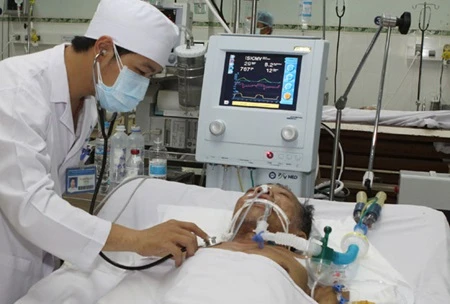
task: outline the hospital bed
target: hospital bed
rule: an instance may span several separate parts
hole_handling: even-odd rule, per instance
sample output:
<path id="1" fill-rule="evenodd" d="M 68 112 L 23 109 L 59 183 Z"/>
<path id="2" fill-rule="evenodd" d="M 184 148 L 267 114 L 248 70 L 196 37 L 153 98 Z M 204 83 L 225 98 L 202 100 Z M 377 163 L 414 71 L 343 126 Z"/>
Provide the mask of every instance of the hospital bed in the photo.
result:
<path id="1" fill-rule="evenodd" d="M 450 111 L 405 111 L 385 110 L 381 110 L 379 124 L 385 126 L 410 127 L 450 130 Z M 342 112 L 342 123 L 374 124 L 376 111 L 374 110 L 357 109 L 351 108 L 345 108 Z M 336 108 L 333 106 L 324 106 L 322 113 L 322 121 L 327 122 L 334 122 L 336 118 Z"/>
<path id="2" fill-rule="evenodd" d="M 450 231 L 449 226 L 442 213 L 426 207 L 403 205 L 386 205 L 383 209 L 381 218 L 368 235 L 371 244 L 404 279 L 412 294 L 405 303 L 450 303 Z M 136 179 L 120 187 L 109 199 L 98 215 L 103 218 L 125 225 L 140 229 L 154 225 L 177 214 L 186 214 L 191 212 L 197 216 L 196 223 L 211 235 L 221 232 L 218 223 L 226 224 L 237 199 L 242 193 L 225 191 L 151 179 Z M 173 268 L 171 261 L 143 273 L 131 273 L 113 267 L 98 258 L 91 273 L 83 273 L 66 263 L 58 270 L 35 285 L 26 296 L 16 303 L 22 304 L 41 303 L 124 303 L 138 303 L 139 293 L 143 290 L 133 286 L 132 282 L 137 276 L 148 275 L 146 283 L 149 288 Z M 325 201 L 309 200 L 315 207 L 315 221 L 325 223 L 348 218 L 352 213 L 354 205 L 350 203 L 341 203 Z M 130 265 L 142 264 L 146 259 L 130 253 L 107 254 L 115 260 Z M 156 303 L 147 298 L 146 303 Z M 108 297 L 112 292 L 114 297 Z M 387 272 L 387 268 L 380 271 Z"/>
<path id="3" fill-rule="evenodd" d="M 401 170 L 425 172 L 434 171 L 440 173 L 449 173 L 448 163 L 450 148 L 450 111 L 403 111 L 381 110 L 380 117 L 380 124 L 378 130 L 374 167 L 375 178 L 374 185 L 374 190 L 384 190 L 388 195 L 388 203 L 397 203 L 397 197 Z M 362 180 L 369 163 L 370 149 L 373 138 L 375 115 L 376 111 L 350 108 L 345 108 L 342 113 L 342 121 L 340 139 L 345 153 L 345 170 L 342 178 L 346 187 L 354 194 L 362 188 Z M 327 132 L 322 131 L 319 150 L 321 167 L 320 176 L 325 179 L 330 179 L 333 139 Z M 322 122 L 330 128 L 335 129 L 336 110 L 334 106 L 324 106 L 322 114 Z"/>

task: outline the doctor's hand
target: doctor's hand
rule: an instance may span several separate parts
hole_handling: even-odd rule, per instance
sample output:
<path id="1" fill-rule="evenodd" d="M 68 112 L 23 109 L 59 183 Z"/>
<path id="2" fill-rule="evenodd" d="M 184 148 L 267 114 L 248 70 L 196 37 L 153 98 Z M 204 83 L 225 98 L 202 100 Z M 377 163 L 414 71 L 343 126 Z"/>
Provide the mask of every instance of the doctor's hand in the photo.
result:
<path id="1" fill-rule="evenodd" d="M 172 253 L 176 267 L 181 265 L 184 259 L 184 256 L 189 257 L 193 256 L 198 249 L 197 239 L 196 235 L 203 239 L 208 238 L 208 235 L 196 225 L 192 223 L 173 220 L 168 221 L 152 227 L 138 232 L 138 236 L 136 252 L 141 255 L 146 256 L 158 256 L 162 257 Z M 181 250 L 185 247 L 185 253 Z"/>
<path id="2" fill-rule="evenodd" d="M 144 230 L 138 230 L 132 229 L 116 224 L 112 224 L 111 229 L 102 251 L 128 251 L 135 252 L 143 256 L 164 256 L 172 254 L 177 267 L 182 264 L 185 255 L 188 257 L 194 255 L 198 248 L 196 235 L 203 239 L 207 239 L 208 235 L 196 225 L 192 223 L 171 220 Z M 182 252 L 182 248 L 185 248 L 186 253 Z"/>

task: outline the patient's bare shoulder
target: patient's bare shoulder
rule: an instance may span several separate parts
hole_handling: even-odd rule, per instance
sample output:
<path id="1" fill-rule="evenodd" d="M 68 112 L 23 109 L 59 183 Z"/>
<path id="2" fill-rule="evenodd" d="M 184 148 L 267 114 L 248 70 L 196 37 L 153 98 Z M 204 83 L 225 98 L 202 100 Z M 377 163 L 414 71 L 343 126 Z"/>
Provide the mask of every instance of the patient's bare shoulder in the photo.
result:
<path id="1" fill-rule="evenodd" d="M 241 252 L 263 256 L 269 258 L 283 268 L 290 276 L 296 284 L 306 292 L 308 292 L 307 281 L 307 274 L 306 269 L 294 258 L 302 258 L 284 247 L 267 245 L 263 249 L 258 248 L 258 244 L 252 241 L 246 242 L 238 242 L 234 241 L 232 242 L 226 242 L 213 247 L 222 249 Z"/>

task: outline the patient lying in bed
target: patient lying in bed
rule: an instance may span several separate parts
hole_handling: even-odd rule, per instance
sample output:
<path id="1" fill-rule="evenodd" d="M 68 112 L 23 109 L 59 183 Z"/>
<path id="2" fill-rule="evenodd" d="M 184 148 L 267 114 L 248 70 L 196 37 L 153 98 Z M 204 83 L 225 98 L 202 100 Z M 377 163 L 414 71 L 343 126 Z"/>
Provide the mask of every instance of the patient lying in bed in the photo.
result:
<path id="1" fill-rule="evenodd" d="M 210 303 L 276 303 L 316 303 L 309 297 L 308 278 L 306 270 L 296 259 L 301 259 L 301 256 L 282 246 L 267 245 L 260 249 L 257 243 L 252 240 L 257 221 L 264 213 L 264 205 L 255 204 L 249 211 L 233 241 L 223 243 L 211 248 L 200 249 L 195 256 L 188 258 L 179 269 L 172 269 L 163 274 L 154 274 L 151 270 L 145 273 L 135 273 L 121 283 L 116 291 L 105 297 L 100 303 L 110 303 L 117 300 L 127 289 L 130 296 L 132 290 L 143 289 L 133 294 L 139 294 L 134 303 L 147 303 L 184 304 L 191 303 L 195 304 Z M 313 216 L 313 206 L 300 204 L 295 195 L 285 187 L 278 185 L 271 185 L 269 192 L 258 197 L 274 202 L 283 209 L 290 221 L 289 232 L 298 236 L 308 238 L 311 231 Z M 314 299 L 319 303 L 338 303 L 336 295 L 331 287 L 316 287 Z M 268 230 L 272 232 L 283 232 L 282 224 L 273 211 L 267 220 L 269 225 Z M 237 201 L 234 212 L 240 209 L 249 196 L 255 189 L 251 188 Z M 150 283 L 154 288 L 148 289 Z M 150 281 L 148 276 L 153 277 Z"/>
<path id="2" fill-rule="evenodd" d="M 255 241 L 252 240 L 258 219 L 262 217 L 265 209 L 264 205 L 254 204 L 246 216 L 242 224 L 233 241 L 220 244 L 214 248 L 243 252 L 249 254 L 254 254 L 263 256 L 272 260 L 284 269 L 298 286 L 304 290 L 307 290 L 307 274 L 305 268 L 294 258 L 302 258 L 283 246 L 266 246 L 260 249 Z M 260 198 L 269 200 L 280 206 L 289 218 L 290 222 L 289 232 L 296 235 L 304 238 L 308 238 L 311 230 L 313 215 L 313 206 L 301 205 L 295 195 L 288 189 L 279 185 L 271 185 L 267 194 L 262 194 Z M 273 211 L 267 220 L 269 225 L 268 230 L 273 233 L 278 232 L 283 232 L 282 224 Z M 235 214 L 249 198 L 248 194 L 252 193 L 255 189 L 251 188 L 237 201 L 234 212 Z"/>
<path id="3" fill-rule="evenodd" d="M 51 275 L 37 283 L 19 303 L 24 304 L 98 303 L 193 304 L 211 303 L 216 304 L 256 303 L 260 304 L 307 303 L 318 303 L 309 297 L 309 289 L 305 286 L 306 278 L 305 269 L 292 261 L 300 257 L 285 248 L 267 244 L 261 250 L 250 239 L 251 231 L 256 226 L 249 221 L 264 212 L 255 206 L 233 242 L 222 244 L 216 247 L 199 249 L 193 257 L 187 258 L 181 267 L 176 268 L 173 261 L 168 261 L 150 270 L 130 272 L 119 269 L 98 258 L 91 272 L 82 272 L 66 263 Z M 415 207 L 385 206 L 379 227 L 368 233 L 375 246 L 370 246 L 366 256 L 358 260 L 356 274 L 346 286 L 351 290 L 352 301 L 369 300 L 376 304 L 448 303 L 447 268 L 441 265 L 447 265 L 448 234 L 435 234 L 443 227 L 448 230 L 447 223 L 438 223 L 442 219 L 432 210 Z M 120 214 L 117 222 L 141 229 L 172 219 L 195 222 L 212 236 L 219 236 L 227 229 L 235 203 L 242 204 L 241 194 L 149 179 L 144 181 L 136 181 L 125 185 L 111 197 L 99 216 L 113 221 Z M 352 215 L 353 205 L 310 200 L 316 209 L 311 235 L 320 235 L 326 225 L 334 228 L 328 245 L 339 250 L 342 237 L 354 228 Z M 311 207 L 296 205 L 297 199 L 283 189 L 273 186 L 269 194 L 288 215 L 292 222 L 290 232 L 309 235 Z M 148 258 L 128 253 L 109 254 L 115 261 L 128 265 L 140 265 L 149 263 Z M 314 298 L 320 303 L 336 303 L 336 295 L 328 288 L 315 288 Z M 417 266 L 409 254 L 416 249 L 417 237 L 427 251 L 419 251 L 420 260 L 433 262 Z M 269 217 L 269 230 L 276 231 L 278 223 Z M 403 272 L 399 273 L 390 263 L 396 264 Z M 420 228 L 418 235 L 414 227 L 424 227 L 424 220 L 426 229 Z M 130 200 L 125 211 L 123 201 Z M 392 258 L 389 262 L 383 258 L 383 254 Z M 296 224 L 293 216 L 299 214 Z M 416 293 L 418 301 L 414 301 Z M 409 281 L 405 281 L 405 274 Z"/>

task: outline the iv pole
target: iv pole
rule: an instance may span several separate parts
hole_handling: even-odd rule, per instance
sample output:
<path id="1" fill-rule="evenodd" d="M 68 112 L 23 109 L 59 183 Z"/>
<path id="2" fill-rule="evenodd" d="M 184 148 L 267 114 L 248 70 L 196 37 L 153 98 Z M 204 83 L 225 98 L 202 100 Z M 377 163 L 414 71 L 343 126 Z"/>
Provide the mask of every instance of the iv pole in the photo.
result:
<path id="1" fill-rule="evenodd" d="M 241 0 L 234 0 L 234 4 L 233 21 L 234 25 L 233 26 L 233 33 L 238 33 L 239 29 L 239 25 L 241 12 Z M 257 23 L 257 4 L 258 0 L 243 0 L 246 1 L 252 1 L 252 6 L 251 19 L 250 34 L 254 34 L 256 33 Z"/>
<path id="2" fill-rule="evenodd" d="M 326 38 L 326 0 L 323 0 L 323 35 L 322 39 L 325 40 Z"/>
<path id="3" fill-rule="evenodd" d="M 336 112 L 336 125 L 333 152 L 330 191 L 330 201 L 334 201 L 334 191 L 336 183 L 336 173 L 338 150 L 342 117 L 342 111 L 345 107 L 348 100 L 348 96 L 362 69 L 366 61 L 382 31 L 386 27 L 388 32 L 387 33 L 385 50 L 383 66 L 380 84 L 376 117 L 369 163 L 369 170 L 364 174 L 363 184 L 370 192 L 373 182 L 373 162 L 375 151 L 375 147 L 378 129 L 378 125 L 384 88 L 385 77 L 390 44 L 391 32 L 393 27 L 398 27 L 401 34 L 406 35 L 409 30 L 411 22 L 411 14 L 408 12 L 404 12 L 400 18 L 384 15 L 375 19 L 375 22 L 379 27 L 355 72 L 347 88 L 342 96 L 335 102 Z"/>
<path id="4" fill-rule="evenodd" d="M 256 33 L 257 23 L 257 4 L 258 0 L 252 0 L 252 8 L 251 25 L 250 32 L 251 34 L 255 34 Z"/>
<path id="5" fill-rule="evenodd" d="M 237 33 L 239 32 L 239 28 L 241 11 L 241 0 L 235 0 L 234 3 L 234 12 L 233 29 L 233 33 Z"/>
<path id="6" fill-rule="evenodd" d="M 433 6 L 436 11 L 439 7 L 438 5 L 431 3 L 424 2 L 424 3 L 417 4 L 413 6 L 413 10 L 420 6 L 424 5 L 420 12 L 419 18 L 419 22 L 418 26 L 421 33 L 420 57 L 419 73 L 418 82 L 418 90 L 416 102 L 417 111 L 421 110 L 420 109 L 421 102 L 421 82 L 422 78 L 423 56 L 424 42 L 425 36 L 425 32 L 428 30 L 431 18 L 431 6 Z M 427 10 L 428 12 L 428 19 L 427 16 Z"/>

